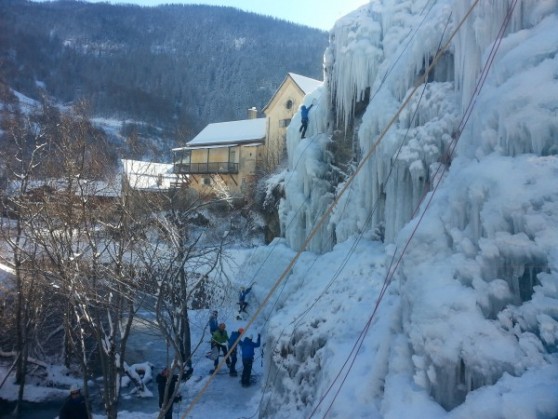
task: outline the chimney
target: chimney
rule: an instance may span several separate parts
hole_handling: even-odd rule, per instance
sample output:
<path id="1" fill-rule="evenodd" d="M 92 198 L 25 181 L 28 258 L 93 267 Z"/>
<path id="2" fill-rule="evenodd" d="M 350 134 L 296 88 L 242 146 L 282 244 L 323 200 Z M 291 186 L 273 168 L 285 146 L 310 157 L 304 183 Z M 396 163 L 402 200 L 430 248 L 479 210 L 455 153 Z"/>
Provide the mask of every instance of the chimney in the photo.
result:
<path id="1" fill-rule="evenodd" d="M 258 112 L 256 107 L 253 107 L 248 109 L 248 119 L 256 119 L 257 117 Z"/>

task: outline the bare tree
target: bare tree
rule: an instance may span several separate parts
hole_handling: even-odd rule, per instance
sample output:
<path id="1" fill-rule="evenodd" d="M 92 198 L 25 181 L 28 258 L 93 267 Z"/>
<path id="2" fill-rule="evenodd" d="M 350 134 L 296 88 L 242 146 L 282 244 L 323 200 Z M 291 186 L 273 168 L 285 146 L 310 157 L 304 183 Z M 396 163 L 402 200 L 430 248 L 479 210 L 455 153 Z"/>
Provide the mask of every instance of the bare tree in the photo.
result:
<path id="1" fill-rule="evenodd" d="M 37 247 L 29 241 L 25 232 L 26 220 L 34 214 L 29 186 L 44 153 L 45 145 L 44 133 L 39 125 L 33 123 L 30 117 L 22 113 L 17 103 L 13 103 L 9 106 L 4 107 L 2 116 L 3 146 L 0 152 L 5 165 L 4 170 L 6 177 L 5 193 L 2 197 L 2 213 L 12 215 L 11 219 L 2 218 L 0 225 L 0 234 L 9 249 L 9 254 L 1 258 L 5 263 L 13 267 L 14 279 L 14 287 L 8 291 L 14 293 L 13 320 L 15 336 L 14 348 L 15 358 L 16 383 L 19 384 L 18 397 L 14 413 L 19 416 L 24 393 L 30 349 L 36 341 L 37 328 L 42 324 L 41 320 L 43 309 L 42 301 L 46 290 L 33 268 Z M 9 329 L 9 322 L 4 322 L 4 330 Z"/>
<path id="2" fill-rule="evenodd" d="M 87 377 L 98 364 L 101 370 L 103 381 L 102 394 L 105 411 L 109 418 L 116 418 L 120 392 L 120 382 L 123 374 L 127 340 L 137 308 L 136 301 L 137 285 L 133 259 L 136 236 L 130 226 L 129 216 L 114 193 L 116 185 L 110 185 L 112 169 L 110 158 L 105 152 L 104 137 L 90 125 L 84 105 L 79 105 L 72 115 L 62 115 L 56 135 L 50 143 L 45 170 L 50 176 L 48 181 L 53 192 L 43 197 L 36 215 L 28 223 L 27 234 L 40 249 L 40 254 L 47 260 L 43 265 L 43 272 L 57 287 L 66 300 L 64 323 L 65 360 L 67 364 L 76 359 L 83 370 L 84 394 L 88 399 Z"/>
<path id="3" fill-rule="evenodd" d="M 192 355 L 200 346 L 203 341 L 203 337 L 197 342 L 192 342 L 190 330 L 189 311 L 193 304 L 205 304 L 207 308 L 211 303 L 210 299 L 200 303 L 199 298 L 194 302 L 200 294 L 200 287 L 220 287 L 207 279 L 215 275 L 220 269 L 227 237 L 216 233 L 214 226 L 203 225 L 201 211 L 211 205 L 215 205 L 215 201 L 206 201 L 201 199 L 188 189 L 172 189 L 151 195 L 149 199 L 135 199 L 128 199 L 128 202 L 136 202 L 135 211 L 142 214 L 150 220 L 141 224 L 152 226 L 148 233 L 148 239 L 141 248 L 141 267 L 148 288 L 154 296 L 153 303 L 159 329 L 174 353 L 174 357 L 168 367 L 182 379 L 188 379 L 192 372 Z M 180 387 L 175 385 L 175 394 L 169 395 L 167 404 L 162 407 L 159 417 L 162 418 Z M 218 295 L 212 290 L 205 293 L 208 297 Z M 142 194 L 142 192 L 134 192 L 132 187 L 130 193 Z"/>
<path id="4" fill-rule="evenodd" d="M 227 235 L 223 230 L 210 225 L 201 212 L 216 205 L 216 201 L 197 196 L 188 189 L 175 189 L 133 197 L 115 195 L 121 188 L 114 182 L 112 157 L 106 153 L 105 138 L 89 123 L 86 106 L 80 104 L 69 114 L 60 114 L 46 105 L 36 119 L 25 126 L 23 115 L 15 113 L 2 130 L 10 133 L 12 147 L 3 148 L 4 161 L 19 162 L 3 168 L 18 187 L 17 193 L 3 198 L 3 211 L 15 214 L 14 222 L 1 229 L 11 250 L 10 263 L 15 267 L 16 295 L 14 317 L 16 369 L 22 401 L 31 339 L 40 333 L 36 326 L 49 319 L 46 309 L 57 301 L 56 313 L 62 319 L 63 327 L 42 332 L 50 337 L 57 336 L 63 343 L 62 357 L 67 366 L 78 364 L 83 374 L 85 397 L 90 400 L 87 378 L 99 368 L 102 375 L 102 396 L 107 417 L 117 418 L 121 379 L 127 372 L 126 355 L 127 343 L 137 311 L 142 305 L 155 311 L 159 330 L 173 349 L 175 358 L 168 364 L 182 379 L 192 372 L 192 356 L 203 340 L 191 342 L 189 311 L 194 304 L 198 309 L 214 303 L 209 299 L 222 294 L 227 284 L 214 282 L 221 272 Z M 228 205 L 225 196 L 222 205 Z"/>

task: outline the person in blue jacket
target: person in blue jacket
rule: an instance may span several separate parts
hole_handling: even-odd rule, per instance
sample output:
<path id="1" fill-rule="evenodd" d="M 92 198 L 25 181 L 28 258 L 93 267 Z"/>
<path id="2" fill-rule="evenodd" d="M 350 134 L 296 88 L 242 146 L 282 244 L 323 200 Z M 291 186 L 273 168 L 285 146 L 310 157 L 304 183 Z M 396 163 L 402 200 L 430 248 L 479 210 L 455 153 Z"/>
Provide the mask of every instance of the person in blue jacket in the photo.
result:
<path id="1" fill-rule="evenodd" d="M 309 115 L 308 117 L 310 111 L 313 106 L 313 104 L 312 104 L 308 107 L 307 107 L 303 104 L 300 109 L 301 117 L 301 125 L 299 129 L 299 132 L 301 132 L 301 138 L 305 138 L 306 131 L 308 126 L 309 119 Z"/>
<path id="2" fill-rule="evenodd" d="M 246 309 L 248 305 L 246 299 L 248 295 L 251 291 L 253 284 L 247 288 L 241 287 L 239 293 L 239 313 L 243 313 L 241 312 L 247 313 Z"/>
<path id="3" fill-rule="evenodd" d="M 208 322 L 210 335 L 213 335 L 214 332 L 217 331 L 219 323 L 218 322 L 218 314 L 217 310 L 213 310 L 211 314 Z"/>
<path id="4" fill-rule="evenodd" d="M 240 344 L 242 355 L 243 370 L 241 380 L 241 385 L 244 387 L 248 387 L 250 384 L 250 380 L 253 362 L 255 353 L 254 349 L 260 346 L 261 340 L 260 334 L 258 334 L 258 338 L 256 344 L 252 340 L 252 336 L 248 336 L 240 342 Z"/>

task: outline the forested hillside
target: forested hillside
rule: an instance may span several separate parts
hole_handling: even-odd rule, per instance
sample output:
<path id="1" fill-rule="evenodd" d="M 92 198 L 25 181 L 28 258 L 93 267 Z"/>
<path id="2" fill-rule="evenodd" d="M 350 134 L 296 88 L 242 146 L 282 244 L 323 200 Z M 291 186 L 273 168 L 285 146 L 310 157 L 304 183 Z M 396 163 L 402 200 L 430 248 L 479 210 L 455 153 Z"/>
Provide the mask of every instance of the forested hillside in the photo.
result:
<path id="1" fill-rule="evenodd" d="M 68 104 L 82 98 L 89 102 L 93 115 L 124 120 L 143 121 L 162 128 L 161 137 L 169 143 L 174 136 L 179 143 L 188 140 L 208 123 L 245 118 L 247 108 L 254 106 L 261 110 L 289 71 L 322 79 L 322 55 L 329 39 L 326 32 L 231 8 L 195 5 L 170 5 L 155 7 L 143 7 L 128 5 L 93 4 L 71 1 L 36 3 L 20 0 L 1 0 L 0 8 L 0 81 L 32 98 L 38 99 L 44 91 L 55 102 Z"/>

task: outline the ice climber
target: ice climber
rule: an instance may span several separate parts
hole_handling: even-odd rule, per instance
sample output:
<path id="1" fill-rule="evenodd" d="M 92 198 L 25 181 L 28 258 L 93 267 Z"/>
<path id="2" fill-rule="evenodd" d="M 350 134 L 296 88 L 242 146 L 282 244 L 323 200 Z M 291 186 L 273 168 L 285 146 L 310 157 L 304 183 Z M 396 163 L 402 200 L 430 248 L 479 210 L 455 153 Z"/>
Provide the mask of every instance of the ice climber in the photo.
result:
<path id="1" fill-rule="evenodd" d="M 241 378 L 241 385 L 244 387 L 248 387 L 250 384 L 251 374 L 255 351 L 253 350 L 261 345 L 261 337 L 258 333 L 258 338 L 256 344 L 252 340 L 252 336 L 249 336 L 240 342 L 242 356 L 243 370 Z"/>
<path id="2" fill-rule="evenodd" d="M 309 112 L 314 105 L 312 104 L 308 107 L 307 107 L 303 104 L 300 109 L 301 117 L 301 125 L 299 129 L 299 132 L 301 132 L 301 138 L 305 138 L 306 131 L 308 126 L 309 118 Z"/>
<path id="3" fill-rule="evenodd" d="M 247 301 L 246 300 L 248 295 L 251 291 L 253 284 L 247 288 L 241 287 L 239 293 L 239 314 L 243 312 L 246 313 L 246 309 L 248 305 Z"/>

